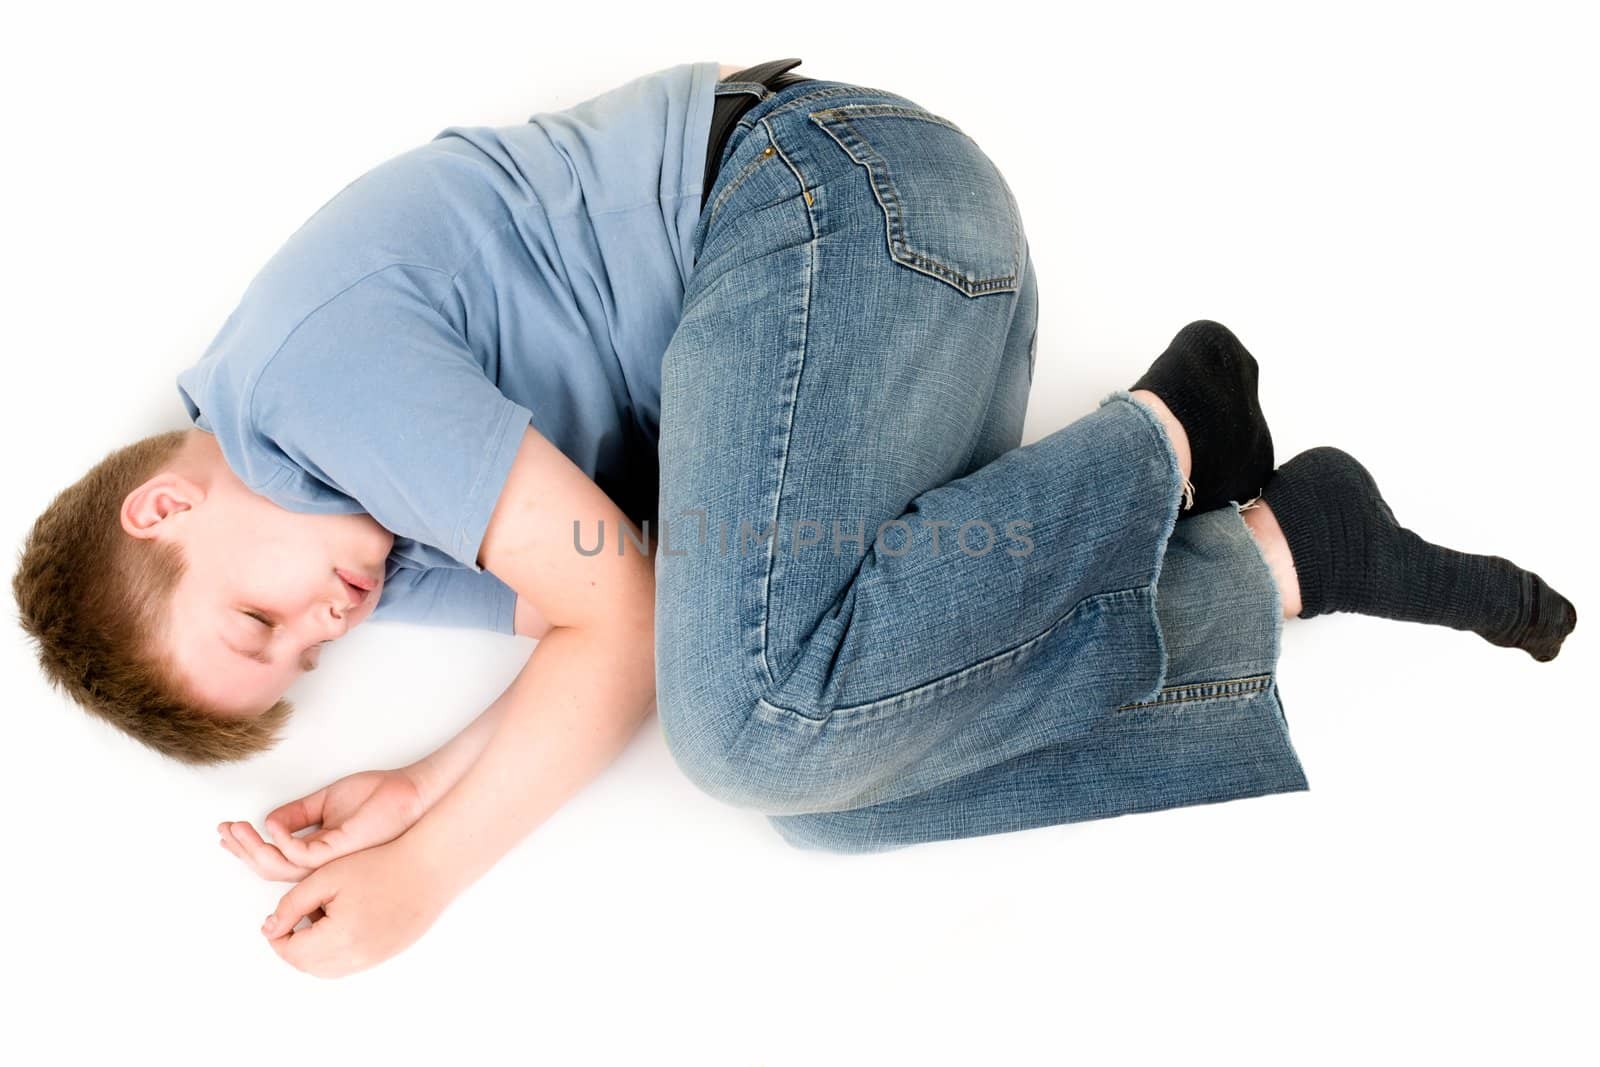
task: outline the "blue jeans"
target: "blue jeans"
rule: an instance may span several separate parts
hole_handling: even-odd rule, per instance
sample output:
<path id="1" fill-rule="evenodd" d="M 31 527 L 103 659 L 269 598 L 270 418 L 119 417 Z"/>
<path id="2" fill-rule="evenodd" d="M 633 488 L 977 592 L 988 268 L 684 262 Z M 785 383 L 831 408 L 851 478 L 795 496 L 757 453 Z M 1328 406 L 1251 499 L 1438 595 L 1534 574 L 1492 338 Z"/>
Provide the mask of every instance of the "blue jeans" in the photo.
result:
<path id="1" fill-rule="evenodd" d="M 893 93 L 823 79 L 782 88 L 721 84 L 762 97 L 736 128 L 694 236 L 695 267 L 662 369 L 656 625 L 658 717 L 672 756 L 697 787 L 727 802 L 765 812 L 778 833 L 796 846 L 856 852 L 1308 788 L 1288 732 L 1274 675 L 1282 623 L 1280 595 L 1236 503 L 1177 522 L 1183 481 L 1174 449 L 1153 412 L 1117 389 L 1085 417 L 1019 448 L 1034 363 L 1039 294 L 1016 200 L 994 163 L 954 124 Z"/>

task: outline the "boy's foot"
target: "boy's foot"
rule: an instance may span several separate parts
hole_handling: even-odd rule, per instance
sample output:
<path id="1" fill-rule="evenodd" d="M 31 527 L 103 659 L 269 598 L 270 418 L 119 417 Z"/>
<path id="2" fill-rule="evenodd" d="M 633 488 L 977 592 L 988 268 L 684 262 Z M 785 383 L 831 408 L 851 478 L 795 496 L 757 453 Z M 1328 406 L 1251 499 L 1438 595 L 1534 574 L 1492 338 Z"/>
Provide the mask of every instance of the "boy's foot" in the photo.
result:
<path id="1" fill-rule="evenodd" d="M 1553 659 L 1576 622 L 1575 606 L 1536 575 L 1501 557 L 1465 553 L 1428 542 L 1398 523 L 1368 470 L 1347 453 L 1328 445 L 1302 451 L 1271 475 L 1262 495 L 1283 530 L 1298 578 L 1302 607 L 1300 618 L 1342 611 L 1472 630 L 1496 646 L 1521 648 L 1541 662 Z"/>
<path id="2" fill-rule="evenodd" d="M 1215 508 L 1232 500 L 1244 503 L 1256 497 L 1272 473 L 1274 462 L 1272 437 L 1258 403 L 1258 363 L 1228 328 L 1211 320 L 1199 320 L 1186 325 L 1131 389 L 1146 389 L 1160 397 L 1183 426 L 1191 447 L 1193 491 L 1179 519 Z"/>

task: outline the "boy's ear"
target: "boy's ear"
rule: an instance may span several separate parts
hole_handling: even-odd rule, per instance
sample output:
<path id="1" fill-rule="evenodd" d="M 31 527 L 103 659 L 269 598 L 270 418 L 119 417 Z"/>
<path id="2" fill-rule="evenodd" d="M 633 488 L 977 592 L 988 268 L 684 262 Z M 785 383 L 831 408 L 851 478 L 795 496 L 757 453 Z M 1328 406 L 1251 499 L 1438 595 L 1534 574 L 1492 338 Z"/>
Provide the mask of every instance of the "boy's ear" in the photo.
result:
<path id="1" fill-rule="evenodd" d="M 171 515 L 187 510 L 204 501 L 206 493 L 200 486 L 179 474 L 170 471 L 158 473 L 125 496 L 119 517 L 122 528 L 131 536 L 142 539 L 153 539 L 163 531 L 161 523 Z"/>

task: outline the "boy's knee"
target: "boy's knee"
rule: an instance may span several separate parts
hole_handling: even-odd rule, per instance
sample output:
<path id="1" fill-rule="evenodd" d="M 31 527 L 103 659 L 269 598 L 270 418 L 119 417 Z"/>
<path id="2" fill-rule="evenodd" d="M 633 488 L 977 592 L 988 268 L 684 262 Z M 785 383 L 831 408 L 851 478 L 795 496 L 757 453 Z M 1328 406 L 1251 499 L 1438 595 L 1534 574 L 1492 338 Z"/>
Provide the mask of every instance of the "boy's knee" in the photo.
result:
<path id="1" fill-rule="evenodd" d="M 681 771 L 703 792 L 730 805 L 771 813 L 805 812 L 836 801 L 840 787 L 826 753 L 816 743 L 815 735 L 797 737 L 792 728 L 771 721 L 771 710 L 762 706 L 759 692 L 739 685 L 685 684 L 670 678 L 671 671 L 658 670 L 657 710 L 666 745 Z"/>
<path id="2" fill-rule="evenodd" d="M 779 761 L 761 758 L 758 745 L 752 746 L 746 730 L 756 712 L 755 701 L 727 694 L 663 692 L 658 686 L 657 708 L 666 744 L 677 765 L 696 787 L 714 798 L 733 806 L 764 811 L 781 809 L 791 798 L 784 795 L 784 770 Z"/>

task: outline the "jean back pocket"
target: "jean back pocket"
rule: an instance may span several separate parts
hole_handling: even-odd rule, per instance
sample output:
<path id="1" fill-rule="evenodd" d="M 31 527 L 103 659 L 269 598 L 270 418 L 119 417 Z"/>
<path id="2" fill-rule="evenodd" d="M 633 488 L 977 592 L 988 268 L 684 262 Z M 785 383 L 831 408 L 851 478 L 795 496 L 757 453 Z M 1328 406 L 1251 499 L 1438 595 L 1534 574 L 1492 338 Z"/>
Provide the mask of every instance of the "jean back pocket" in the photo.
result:
<path id="1" fill-rule="evenodd" d="M 809 118 L 867 171 L 873 192 L 884 213 L 888 252 L 896 262 L 946 282 L 970 297 L 1019 290 L 1024 246 L 1019 213 L 1014 196 L 998 169 L 970 137 L 948 120 L 918 108 L 886 103 L 843 105 L 810 113 Z"/>

